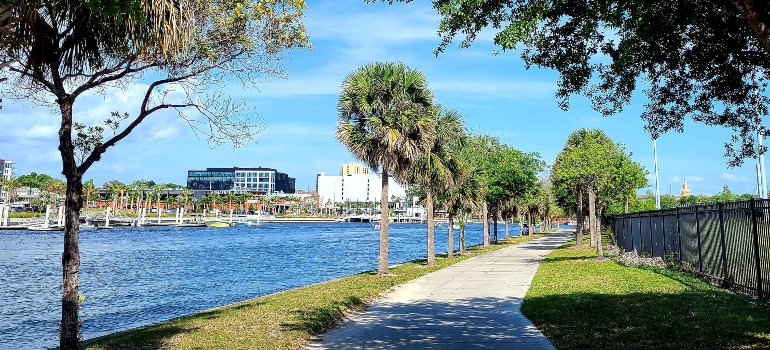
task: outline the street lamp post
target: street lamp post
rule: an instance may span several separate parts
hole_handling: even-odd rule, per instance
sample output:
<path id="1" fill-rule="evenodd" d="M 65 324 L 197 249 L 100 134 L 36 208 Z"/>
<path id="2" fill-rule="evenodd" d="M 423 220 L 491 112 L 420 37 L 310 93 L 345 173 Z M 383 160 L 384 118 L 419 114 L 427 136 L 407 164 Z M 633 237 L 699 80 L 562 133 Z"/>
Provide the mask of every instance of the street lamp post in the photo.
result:
<path id="1" fill-rule="evenodd" d="M 661 208 L 660 204 L 660 200 L 659 177 L 658 170 L 657 155 L 656 142 L 656 138 L 653 138 L 654 165 L 655 177 L 655 205 L 658 210 Z"/>

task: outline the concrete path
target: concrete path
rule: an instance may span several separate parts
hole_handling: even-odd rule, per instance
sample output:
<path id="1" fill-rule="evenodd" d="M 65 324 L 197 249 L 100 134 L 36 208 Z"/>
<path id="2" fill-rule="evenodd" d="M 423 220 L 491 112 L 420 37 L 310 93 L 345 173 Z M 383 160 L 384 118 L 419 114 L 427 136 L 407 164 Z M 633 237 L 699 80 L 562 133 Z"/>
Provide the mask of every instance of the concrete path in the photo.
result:
<path id="1" fill-rule="evenodd" d="M 520 313 L 520 306 L 543 256 L 573 237 L 574 230 L 561 230 L 542 238 L 469 259 L 403 284 L 399 286 L 339 328 L 320 336 L 321 340 L 310 344 L 305 349 L 309 350 L 330 349 L 547 349 L 555 349 L 536 327 Z"/>

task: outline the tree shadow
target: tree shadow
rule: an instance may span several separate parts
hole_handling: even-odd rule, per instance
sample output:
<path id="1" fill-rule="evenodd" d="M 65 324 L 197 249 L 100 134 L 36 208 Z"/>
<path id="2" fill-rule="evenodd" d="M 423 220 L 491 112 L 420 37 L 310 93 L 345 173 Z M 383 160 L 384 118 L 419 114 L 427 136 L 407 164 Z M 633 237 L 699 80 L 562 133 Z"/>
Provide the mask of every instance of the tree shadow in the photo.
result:
<path id="1" fill-rule="evenodd" d="M 770 311 L 767 306 L 749 303 L 742 297 L 712 289 L 700 288 L 678 293 L 638 293 L 623 295 L 588 293 L 558 294 L 541 297 L 527 298 L 521 311 L 560 349 L 687 349 L 770 348 Z"/>
<path id="2" fill-rule="evenodd" d="M 352 309 L 361 308 L 364 304 L 360 298 L 353 296 L 349 296 L 341 301 L 337 301 L 329 305 L 308 309 L 295 310 L 291 312 L 297 316 L 299 321 L 281 324 L 283 331 L 299 331 L 311 334 L 317 334 L 335 327 L 341 322 L 342 317 L 348 309 Z"/>
<path id="3" fill-rule="evenodd" d="M 447 300 L 417 300 L 381 302 L 373 305 L 339 328 L 321 335 L 319 341 L 310 344 L 305 349 L 337 349 L 354 348 L 399 349 L 403 348 L 438 349 L 492 349 L 528 347 L 541 348 L 548 345 L 548 341 L 518 310 L 518 305 L 522 302 L 520 298 L 475 297 Z"/>
<path id="4" fill-rule="evenodd" d="M 144 350 L 165 349 L 169 347 L 168 340 L 178 335 L 196 331 L 198 327 L 189 327 L 183 326 L 177 323 L 165 323 L 161 324 L 130 330 L 88 340 L 81 343 L 79 349 L 91 348 L 95 348 L 107 350 L 125 350 L 140 349 Z"/>

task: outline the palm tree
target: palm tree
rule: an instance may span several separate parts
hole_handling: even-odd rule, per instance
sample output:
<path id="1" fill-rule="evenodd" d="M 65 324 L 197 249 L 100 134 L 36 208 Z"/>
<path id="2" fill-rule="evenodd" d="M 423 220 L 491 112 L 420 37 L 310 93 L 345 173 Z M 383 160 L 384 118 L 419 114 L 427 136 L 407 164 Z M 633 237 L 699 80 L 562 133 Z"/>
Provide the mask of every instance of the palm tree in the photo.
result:
<path id="1" fill-rule="evenodd" d="M 89 200 L 93 200 L 96 194 L 98 189 L 96 187 L 93 181 L 93 179 L 89 179 L 89 180 L 83 183 L 83 195 L 86 202 L 86 208 L 89 208 L 88 203 Z"/>
<path id="2" fill-rule="evenodd" d="M 339 117 L 335 136 L 353 155 L 373 169 L 381 171 L 382 180 L 381 215 L 378 274 L 388 274 L 388 179 L 391 174 L 402 178 L 413 162 L 433 144 L 435 118 L 430 115 L 433 109 L 433 96 L 427 85 L 427 79 L 420 71 L 407 67 L 402 63 L 376 62 L 361 67 L 351 72 L 344 78 L 337 105 Z"/>
<path id="3" fill-rule="evenodd" d="M 166 187 L 166 185 L 162 183 L 157 183 L 151 187 L 152 190 L 157 199 L 157 205 L 158 223 L 160 223 L 160 219 L 162 211 L 161 206 L 161 198 L 162 192 Z"/>
<path id="4" fill-rule="evenodd" d="M 217 204 L 219 201 L 220 203 L 222 199 L 221 196 L 217 193 L 209 193 L 207 196 L 209 199 L 212 205 L 212 211 L 215 207 L 218 211 L 220 209 Z"/>
<path id="5" fill-rule="evenodd" d="M 15 177 L 5 178 L 0 175 L 0 185 L 5 193 L 5 200 L 6 204 L 11 204 L 15 196 L 15 192 L 18 188 L 22 187 L 21 181 L 20 181 Z"/>
<path id="6" fill-rule="evenodd" d="M 463 120 L 461 114 L 452 110 L 443 110 L 436 116 L 433 143 L 430 148 L 414 161 L 407 174 L 407 182 L 420 186 L 424 189 L 426 195 L 425 199 L 427 218 L 427 266 L 435 266 L 434 212 L 434 186 L 447 187 L 453 186 L 454 176 L 457 169 L 456 163 L 450 150 L 450 146 L 463 142 L 465 133 Z M 453 245 L 449 250 L 453 250 Z"/>

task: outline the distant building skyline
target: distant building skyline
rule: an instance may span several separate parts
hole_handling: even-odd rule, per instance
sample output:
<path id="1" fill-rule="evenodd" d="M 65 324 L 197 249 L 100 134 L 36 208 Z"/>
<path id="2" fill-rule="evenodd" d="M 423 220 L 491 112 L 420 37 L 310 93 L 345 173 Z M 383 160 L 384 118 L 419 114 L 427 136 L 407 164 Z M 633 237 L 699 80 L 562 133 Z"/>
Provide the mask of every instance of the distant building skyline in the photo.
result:
<path id="1" fill-rule="evenodd" d="M 193 192 L 195 197 L 198 198 L 211 192 L 224 193 L 233 191 L 238 192 L 247 192 L 261 194 L 288 193 L 295 193 L 296 187 L 295 178 L 271 168 L 267 168 L 259 166 L 243 168 L 239 167 L 225 168 L 206 168 L 206 170 L 189 170 L 187 177 L 187 188 Z"/>
<path id="2" fill-rule="evenodd" d="M 317 174 L 316 181 L 316 187 L 321 205 L 324 205 L 329 202 L 333 203 L 356 202 L 379 202 L 381 197 L 382 185 L 382 180 L 381 175 L 375 174 L 357 174 L 333 176 L 322 172 Z M 393 196 L 401 198 L 406 196 L 406 188 L 391 178 L 388 185 L 388 195 L 390 200 Z"/>
<path id="3" fill-rule="evenodd" d="M 341 168 L 340 175 L 342 176 L 346 175 L 361 174 L 368 174 L 368 168 L 360 163 L 350 162 L 342 165 Z"/>
<path id="4" fill-rule="evenodd" d="M 8 179 L 15 176 L 14 169 L 15 171 L 15 164 L 13 161 L 1 158 L 0 159 L 0 174 L 1 172 L 3 178 Z"/>

